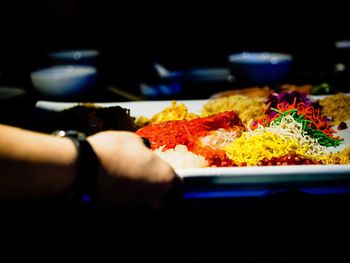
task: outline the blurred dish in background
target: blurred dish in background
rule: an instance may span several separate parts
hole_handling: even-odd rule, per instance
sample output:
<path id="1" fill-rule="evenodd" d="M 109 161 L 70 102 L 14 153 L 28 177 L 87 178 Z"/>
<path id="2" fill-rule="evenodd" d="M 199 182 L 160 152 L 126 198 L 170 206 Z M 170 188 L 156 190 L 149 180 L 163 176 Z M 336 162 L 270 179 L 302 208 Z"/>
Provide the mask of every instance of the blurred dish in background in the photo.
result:
<path id="1" fill-rule="evenodd" d="M 343 92 L 350 92 L 350 40 L 343 40 L 335 42 L 335 48 L 333 56 L 331 76 L 331 81 L 335 88 Z"/>
<path id="2" fill-rule="evenodd" d="M 78 96 L 82 96 L 92 90 L 96 83 L 97 77 L 97 72 L 95 67 L 87 66 L 80 66 L 63 65 L 59 66 L 55 66 L 47 68 L 40 69 L 31 73 L 30 77 L 33 85 L 35 89 L 43 95 L 54 98 L 68 98 Z"/>
<path id="3" fill-rule="evenodd" d="M 228 68 L 212 67 L 214 68 L 195 68 L 186 72 L 185 76 L 184 85 L 184 95 L 192 99 L 206 99 L 215 92 L 226 90 L 230 87 L 233 82 L 229 80 L 230 72 Z"/>
<path id="4" fill-rule="evenodd" d="M 153 63 L 151 70 L 151 74 L 148 75 L 148 79 L 143 80 L 140 85 L 140 93 L 144 96 L 148 98 L 155 99 L 165 97 L 175 96 L 181 94 L 182 90 L 182 83 L 183 73 L 180 71 L 171 71 L 166 68 L 162 65 L 158 63 Z"/>
<path id="5" fill-rule="evenodd" d="M 97 50 L 93 50 L 78 49 L 74 50 L 69 50 L 53 51 L 48 53 L 48 57 L 52 60 L 53 63 L 57 65 L 59 64 L 80 65 L 92 65 L 92 66 L 96 65 L 96 62 L 99 55 L 99 51 Z"/>
<path id="6" fill-rule="evenodd" d="M 229 85 L 230 70 L 227 68 L 216 67 L 210 68 L 194 68 L 186 70 L 174 70 L 170 71 L 163 66 L 157 63 L 153 65 L 157 78 L 153 83 L 142 82 L 140 88 L 141 94 L 147 97 L 153 98 L 162 97 L 168 97 L 180 95 L 184 96 L 188 95 L 197 96 L 204 95 L 205 97 L 224 84 Z"/>
<path id="7" fill-rule="evenodd" d="M 282 53 L 258 52 L 243 52 L 229 55 L 228 60 L 230 69 L 232 74 L 237 81 L 242 85 L 271 85 L 280 84 L 284 82 L 288 76 L 293 59 L 291 55 Z"/>
<path id="8" fill-rule="evenodd" d="M 350 40 L 342 40 L 335 42 L 335 47 L 339 49 L 350 49 Z"/>
<path id="9" fill-rule="evenodd" d="M 194 68 L 186 70 L 177 70 L 171 71 L 167 69 L 161 64 L 155 63 L 153 66 L 159 78 L 180 78 L 183 80 L 191 81 L 208 82 L 223 81 L 227 81 L 231 71 L 227 68 L 218 67 L 202 68 Z"/>
<path id="10" fill-rule="evenodd" d="M 230 74 L 230 70 L 227 68 L 214 67 L 216 68 L 195 68 L 184 72 L 184 77 L 187 81 L 196 82 L 215 82 L 228 81 Z"/>

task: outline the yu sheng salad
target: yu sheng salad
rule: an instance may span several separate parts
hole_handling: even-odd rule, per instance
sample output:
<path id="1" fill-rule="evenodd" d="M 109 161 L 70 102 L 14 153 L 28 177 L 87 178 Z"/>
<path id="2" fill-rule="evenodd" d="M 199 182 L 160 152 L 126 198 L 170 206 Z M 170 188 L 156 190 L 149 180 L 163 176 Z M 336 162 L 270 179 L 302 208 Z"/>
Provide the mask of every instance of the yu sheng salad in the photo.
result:
<path id="1" fill-rule="evenodd" d="M 321 101 L 313 101 L 305 94 L 294 91 L 270 94 L 267 98 L 249 97 L 237 95 L 208 101 L 203 107 L 200 114 L 189 113 L 187 107 L 183 104 L 178 104 L 174 101 L 171 106 L 165 109 L 151 118 L 141 117 L 136 121 L 136 125 L 143 126 L 135 132 L 140 136 L 148 139 L 154 152 L 177 169 L 184 168 L 215 167 L 250 166 L 293 165 L 318 164 L 350 164 L 350 147 L 338 152 L 333 153 L 335 149 L 343 143 L 343 138 L 337 135 L 338 131 L 347 128 L 345 121 L 350 119 L 350 97 L 343 94 L 338 94 Z M 337 104 L 337 109 L 330 112 L 325 109 Z"/>

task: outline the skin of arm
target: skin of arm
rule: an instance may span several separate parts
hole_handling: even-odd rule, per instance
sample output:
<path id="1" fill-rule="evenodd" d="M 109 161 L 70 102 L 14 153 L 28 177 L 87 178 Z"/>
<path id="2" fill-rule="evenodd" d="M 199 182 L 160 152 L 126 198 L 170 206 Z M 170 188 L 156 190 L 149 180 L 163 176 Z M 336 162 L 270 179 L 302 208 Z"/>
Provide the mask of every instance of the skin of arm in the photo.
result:
<path id="1" fill-rule="evenodd" d="M 0 124 L 0 199 L 6 200 L 30 198 L 37 198 L 59 194 L 70 187 L 74 181 L 76 168 L 77 152 L 74 145 L 69 138 L 60 138 L 49 135 L 34 132 Z"/>
<path id="2" fill-rule="evenodd" d="M 77 157 L 77 151 L 70 138 L 62 138 L 21 129 L 0 124 L 0 199 L 5 200 L 46 197 L 58 194 L 69 188 L 73 183 L 75 178 Z M 115 206 L 133 204 L 137 204 L 155 207 L 161 207 L 165 196 L 179 179 L 171 167 L 145 147 L 140 137 L 130 132 L 105 131 L 86 138 L 96 153 L 99 163 L 97 179 L 98 199 L 104 206 Z"/>

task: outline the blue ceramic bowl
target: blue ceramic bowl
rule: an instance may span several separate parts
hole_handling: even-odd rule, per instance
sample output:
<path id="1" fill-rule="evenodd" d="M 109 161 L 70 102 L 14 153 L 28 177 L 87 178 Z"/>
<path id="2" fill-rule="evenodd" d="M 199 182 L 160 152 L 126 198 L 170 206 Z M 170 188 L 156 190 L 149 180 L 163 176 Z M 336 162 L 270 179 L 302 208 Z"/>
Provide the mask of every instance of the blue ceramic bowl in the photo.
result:
<path id="1" fill-rule="evenodd" d="M 30 77 L 33 85 L 41 94 L 51 97 L 57 97 L 61 98 L 68 97 L 83 95 L 90 91 L 94 87 L 96 83 L 97 77 L 97 73 L 96 68 L 89 66 L 79 66 L 64 65 L 60 66 L 55 66 L 38 70 L 31 73 Z"/>
<path id="2" fill-rule="evenodd" d="M 249 85 L 256 85 L 281 84 L 288 76 L 293 59 L 291 55 L 282 53 L 258 52 L 243 52 L 241 53 L 233 54 L 228 57 L 229 64 L 231 72 L 238 82 L 243 83 Z"/>
<path id="3" fill-rule="evenodd" d="M 89 65 L 93 66 L 96 64 L 97 58 L 99 55 L 99 51 L 97 50 L 82 50 L 76 49 L 78 50 L 70 50 L 54 51 L 49 53 L 48 56 L 53 62 L 55 64 L 61 64 L 80 65 Z"/>

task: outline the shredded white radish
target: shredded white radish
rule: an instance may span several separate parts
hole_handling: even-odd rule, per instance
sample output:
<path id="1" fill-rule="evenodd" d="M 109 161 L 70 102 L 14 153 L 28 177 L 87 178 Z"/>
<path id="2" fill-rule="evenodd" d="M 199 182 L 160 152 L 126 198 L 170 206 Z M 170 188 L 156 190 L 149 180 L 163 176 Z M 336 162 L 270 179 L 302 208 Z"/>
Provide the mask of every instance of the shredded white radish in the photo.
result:
<path id="1" fill-rule="evenodd" d="M 201 168 L 208 167 L 208 163 L 203 156 L 197 155 L 189 151 L 185 145 L 176 145 L 174 149 L 171 149 L 163 151 L 164 146 L 161 147 L 153 151 L 157 154 L 157 155 L 165 161 L 175 169 L 194 168 Z"/>

